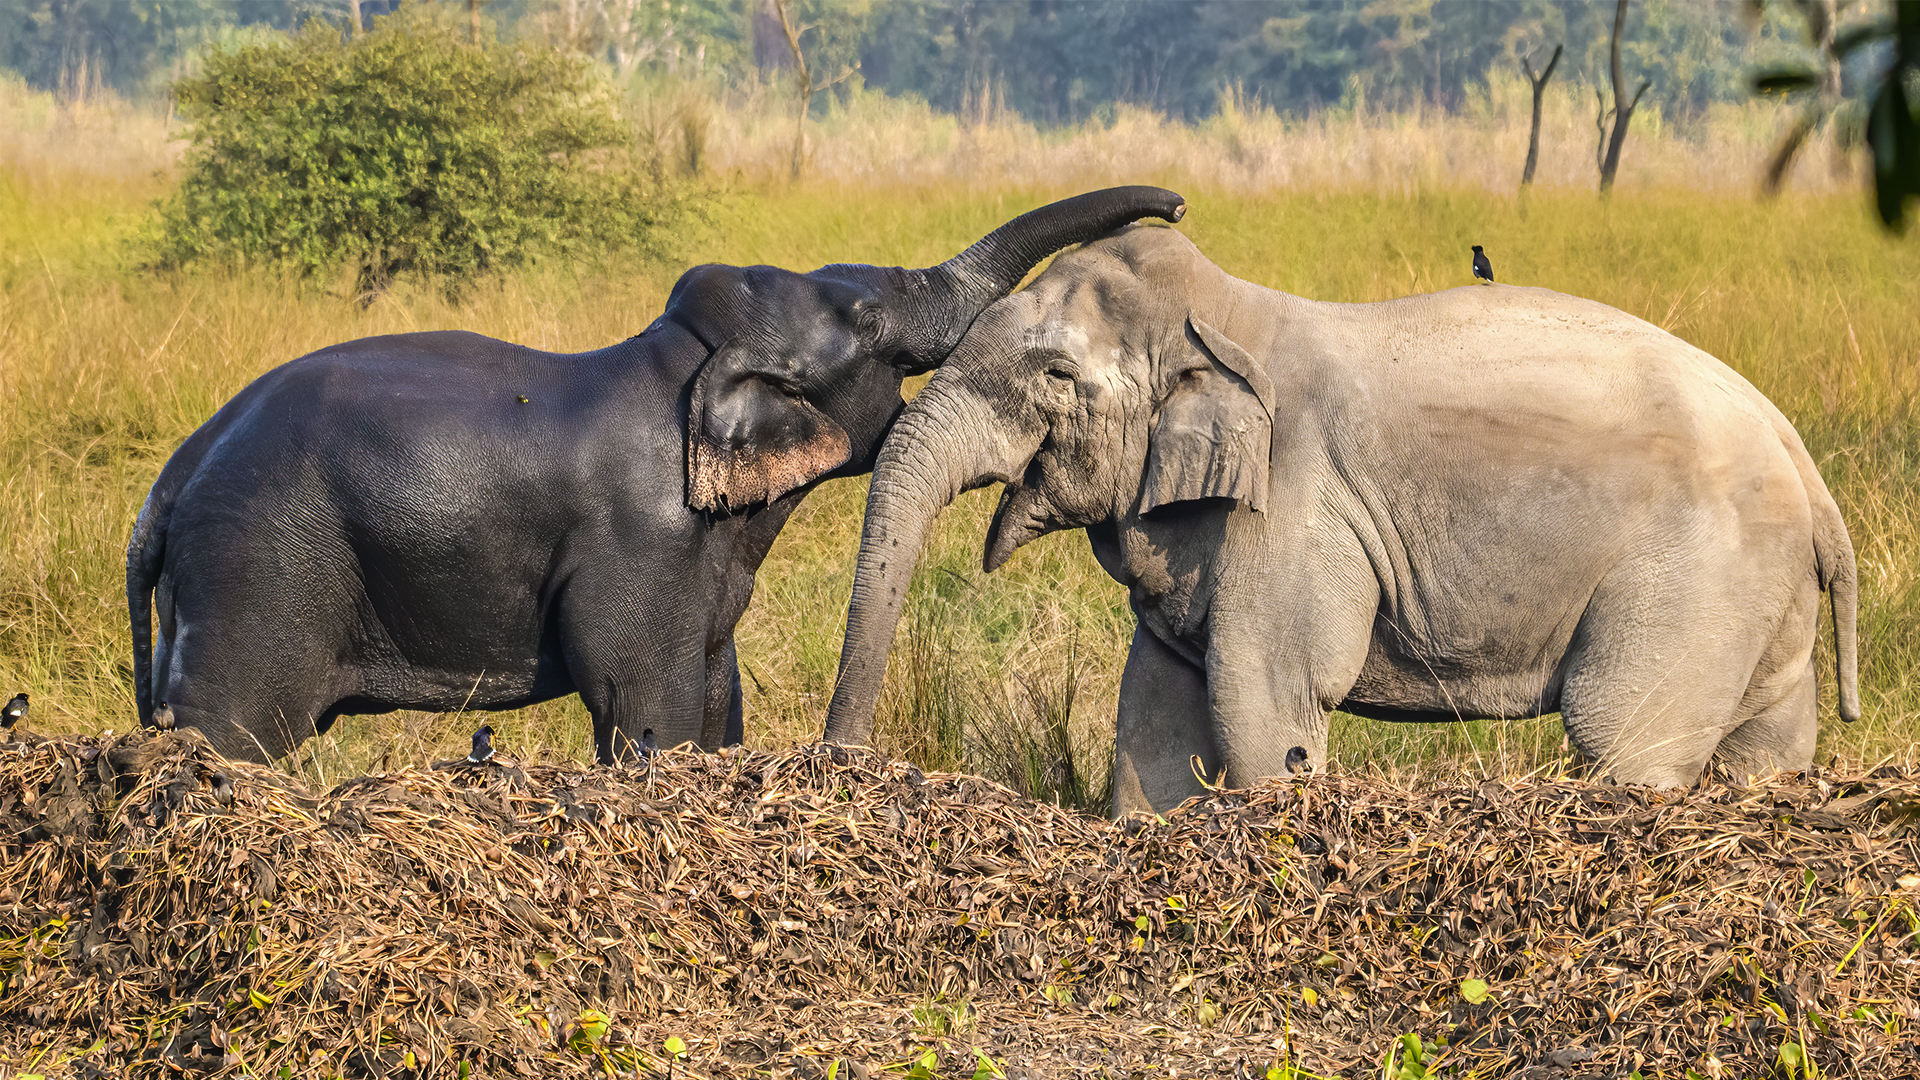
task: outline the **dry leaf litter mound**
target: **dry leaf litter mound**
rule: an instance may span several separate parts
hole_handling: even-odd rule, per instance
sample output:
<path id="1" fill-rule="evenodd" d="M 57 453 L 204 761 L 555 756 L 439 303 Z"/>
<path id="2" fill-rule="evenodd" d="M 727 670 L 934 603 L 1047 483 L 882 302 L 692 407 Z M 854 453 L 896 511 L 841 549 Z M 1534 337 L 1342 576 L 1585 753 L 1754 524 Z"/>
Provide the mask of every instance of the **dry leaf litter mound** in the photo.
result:
<path id="1" fill-rule="evenodd" d="M 1918 775 L 1891 770 L 1667 794 L 1567 780 L 1398 787 L 1377 778 L 1331 775 L 1211 796 L 1164 818 L 1111 823 L 1026 800 L 980 778 L 928 773 L 860 751 L 662 752 L 649 771 L 546 766 L 405 770 L 314 793 L 281 772 L 218 758 L 194 732 L 13 743 L 0 750 L 0 1068 L 48 1075 L 523 1076 L 1096 1076 L 1681 1076 L 1920 1075 Z"/>

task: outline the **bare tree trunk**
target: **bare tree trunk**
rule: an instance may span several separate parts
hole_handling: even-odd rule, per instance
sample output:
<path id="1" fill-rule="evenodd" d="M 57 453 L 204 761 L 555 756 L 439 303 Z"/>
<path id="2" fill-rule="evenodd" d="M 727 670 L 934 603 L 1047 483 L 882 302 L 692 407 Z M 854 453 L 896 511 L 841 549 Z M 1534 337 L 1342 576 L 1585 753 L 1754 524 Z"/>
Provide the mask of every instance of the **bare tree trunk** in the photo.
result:
<path id="1" fill-rule="evenodd" d="M 1644 79 L 1630 101 L 1623 103 L 1623 79 L 1620 46 L 1629 0 L 1618 0 L 1611 38 L 1610 55 L 1610 75 L 1614 99 L 1614 123 L 1605 158 L 1600 167 L 1600 189 L 1603 194 L 1610 193 L 1617 173 L 1620 157 L 1631 116 L 1639 101 L 1650 85 L 1650 81 Z"/>
<path id="2" fill-rule="evenodd" d="M 467 8 L 470 38 L 470 43 L 477 48 L 480 44 L 481 32 L 479 10 L 480 0 L 467 0 Z"/>
<path id="3" fill-rule="evenodd" d="M 1529 58 L 1523 57 L 1523 68 L 1532 86 L 1532 112 L 1529 148 L 1521 182 L 1522 187 L 1530 186 L 1534 178 L 1538 159 L 1540 131 L 1542 120 L 1544 89 L 1562 55 L 1564 44 L 1557 44 L 1547 67 L 1536 77 Z"/>
<path id="4" fill-rule="evenodd" d="M 796 179 L 800 176 L 804 153 L 804 125 L 814 88 L 804 54 L 799 41 L 800 30 L 796 30 L 788 12 L 788 0 L 772 0 L 795 63 L 798 101 L 794 139 L 791 157 L 791 176 Z"/>
<path id="5" fill-rule="evenodd" d="M 361 0 L 345 0 L 350 16 L 350 23 L 352 36 L 357 38 L 363 34 L 364 27 L 361 9 Z"/>
<path id="6" fill-rule="evenodd" d="M 799 177 L 804 159 L 804 125 L 813 94 L 848 79 L 860 67 L 857 60 L 835 77 L 818 83 L 812 82 L 811 73 L 800 44 L 800 36 L 812 26 L 796 27 L 789 16 L 788 7 L 789 0 L 771 0 L 794 60 L 797 78 L 798 100 L 795 135 L 791 163 L 791 174 L 795 179 Z"/>
<path id="7" fill-rule="evenodd" d="M 1612 111 L 1607 107 L 1603 93 L 1596 87 L 1594 91 L 1596 98 L 1596 121 L 1597 137 L 1595 157 L 1596 170 L 1602 168 L 1604 164 L 1607 141 L 1606 121 Z"/>

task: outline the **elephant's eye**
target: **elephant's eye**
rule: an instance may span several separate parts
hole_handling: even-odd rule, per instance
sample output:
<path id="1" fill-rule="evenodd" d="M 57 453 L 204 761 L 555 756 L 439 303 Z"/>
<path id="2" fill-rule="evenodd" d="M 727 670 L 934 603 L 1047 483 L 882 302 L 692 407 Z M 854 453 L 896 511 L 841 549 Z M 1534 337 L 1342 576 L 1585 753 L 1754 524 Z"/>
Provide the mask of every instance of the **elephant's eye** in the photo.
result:
<path id="1" fill-rule="evenodd" d="M 870 307 L 861 311 L 857 317 L 857 332 L 862 339 L 870 342 L 878 339 L 883 325 L 883 320 L 881 312 L 878 308 Z"/>
<path id="2" fill-rule="evenodd" d="M 1045 369 L 1046 376 L 1051 379 L 1069 383 L 1074 382 L 1075 374 L 1070 366 L 1058 362 L 1048 363 Z"/>

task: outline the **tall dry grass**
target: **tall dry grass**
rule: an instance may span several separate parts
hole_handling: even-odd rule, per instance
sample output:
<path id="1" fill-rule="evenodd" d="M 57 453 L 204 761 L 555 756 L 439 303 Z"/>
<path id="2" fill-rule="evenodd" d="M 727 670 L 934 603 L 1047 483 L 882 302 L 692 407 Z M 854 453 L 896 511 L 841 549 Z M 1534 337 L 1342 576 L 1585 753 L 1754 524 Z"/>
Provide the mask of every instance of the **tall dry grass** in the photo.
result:
<path id="1" fill-rule="evenodd" d="M 1444 189 L 1509 194 L 1517 187 L 1529 140 L 1532 90 L 1522 74 L 1497 70 L 1453 112 L 1428 107 L 1392 113 L 1369 109 L 1365 102 L 1293 118 L 1242 89 L 1223 91 L 1216 116 L 1191 125 L 1123 104 L 1078 127 L 1045 131 L 1011 113 L 984 107 L 962 116 L 938 113 L 921 102 L 850 89 L 828 97 L 808 127 L 807 162 L 809 185 L 973 187 L 995 191 L 1033 186 L 1079 188 L 1109 183 L 1118 165 L 1131 176 L 1181 181 L 1186 186 L 1236 195 L 1308 190 L 1401 195 Z M 1717 103 L 1697 119 L 1669 120 L 1653 102 L 1635 111 L 1619 179 L 1622 192 L 1669 189 L 1749 195 L 1788 118 L 1776 102 Z M 778 186 L 786 179 L 793 127 L 778 89 L 752 84 L 720 90 L 723 107 L 704 94 L 690 99 L 704 118 L 703 155 L 717 174 Z M 1551 83 L 1545 99 L 1536 187 L 1541 190 L 1592 191 L 1597 185 L 1598 137 L 1592 88 L 1564 76 Z M 1833 194 L 1857 186 L 1862 158 L 1837 156 L 1825 144 L 1807 153 L 1789 177 L 1790 191 Z M 687 101 L 684 88 L 649 90 L 648 101 Z"/>
<path id="2" fill-rule="evenodd" d="M 252 377 L 305 351 L 360 335 L 460 327 L 548 349 L 587 349 L 630 335 L 653 319 L 683 265 L 704 260 L 809 268 L 836 260 L 923 265 L 940 261 L 1011 215 L 1051 198 L 1111 183 L 1164 182 L 1187 194 L 1193 210 L 1181 228 L 1230 273 L 1305 296 L 1362 302 L 1466 283 L 1468 245 L 1485 244 L 1503 279 L 1594 297 L 1655 322 L 1727 360 L 1773 397 L 1802 430 L 1845 512 L 1861 557 L 1866 721 L 1823 728 L 1822 751 L 1860 760 L 1911 752 L 1920 708 L 1920 658 L 1905 632 L 1915 616 L 1915 523 L 1920 467 L 1914 412 L 1920 337 L 1920 245 L 1884 238 L 1867 219 L 1864 198 L 1814 154 L 1790 198 L 1763 204 L 1751 197 L 1776 117 L 1736 108 L 1687 126 L 1638 115 L 1616 197 L 1593 196 L 1591 120 L 1568 93 L 1549 112 L 1540 184 L 1524 197 L 1513 190 L 1526 145 L 1525 85 L 1498 83 L 1460 115 L 1348 113 L 1292 121 L 1242 101 L 1198 127 L 1129 112 L 1071 131 L 1041 131 L 1009 117 L 950 118 L 872 95 L 851 95 L 813 124 L 807 175 L 788 181 L 785 104 L 752 88 L 717 97 L 683 87 L 635 112 L 644 133 L 716 187 L 707 222 L 679 236 L 677 261 L 549 264 L 479 289 L 458 309 L 428 290 L 404 291 L 362 311 L 345 294 L 264 274 L 159 278 L 137 272 L 131 244 L 177 153 L 165 119 L 118 106 L 65 111 L 13 84 L 0 84 L 0 499 L 0 691 L 30 690 L 37 725 L 51 729 L 121 728 L 133 722 L 122 571 L 126 533 L 147 487 L 174 446 Z M 930 765 L 987 767 L 1043 796 L 1097 800 L 1131 618 L 1123 596 L 1072 533 L 1034 543 L 993 576 L 978 567 L 992 492 L 974 492 L 945 514 L 917 576 L 880 723 L 888 747 Z M 865 492 L 858 480 L 828 483 L 803 505 L 766 561 L 739 638 L 752 744 L 775 745 L 816 735 L 831 687 Z M 1346 763 L 1510 773 L 1554 762 L 1562 744 L 1554 722 L 1400 726 L 1347 719 L 1336 728 L 1335 755 Z M 294 764 L 323 779 L 462 751 L 472 718 L 407 714 L 353 719 L 309 744 Z M 510 750 L 587 756 L 586 716 L 574 698 L 492 719 Z"/>

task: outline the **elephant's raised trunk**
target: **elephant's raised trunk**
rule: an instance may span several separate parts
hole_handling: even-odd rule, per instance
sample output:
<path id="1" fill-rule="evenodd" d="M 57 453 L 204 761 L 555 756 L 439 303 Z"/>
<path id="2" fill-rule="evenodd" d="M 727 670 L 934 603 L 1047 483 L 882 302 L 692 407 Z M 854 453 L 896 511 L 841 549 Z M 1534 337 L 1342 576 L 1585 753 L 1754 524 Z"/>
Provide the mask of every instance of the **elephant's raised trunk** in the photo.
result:
<path id="1" fill-rule="evenodd" d="M 1011 219 L 948 261 L 919 273 L 941 298 L 944 316 L 912 320 L 902 328 L 898 351 L 900 366 L 912 373 L 924 372 L 940 362 L 961 340 L 974 318 L 991 303 L 1009 293 L 1042 260 L 1067 246 L 1092 240 L 1148 215 L 1177 223 L 1187 210 L 1183 198 L 1170 190 L 1149 186 L 1124 186 L 1091 192 L 1052 203 Z"/>
<path id="2" fill-rule="evenodd" d="M 938 375 L 901 416 L 880 455 L 871 484 L 836 687 L 829 708 L 824 738 L 830 744 L 859 745 L 869 743 L 890 649 L 913 574 L 933 519 L 963 491 L 1016 476 L 1039 443 L 1026 447 L 983 399 L 947 384 Z"/>

